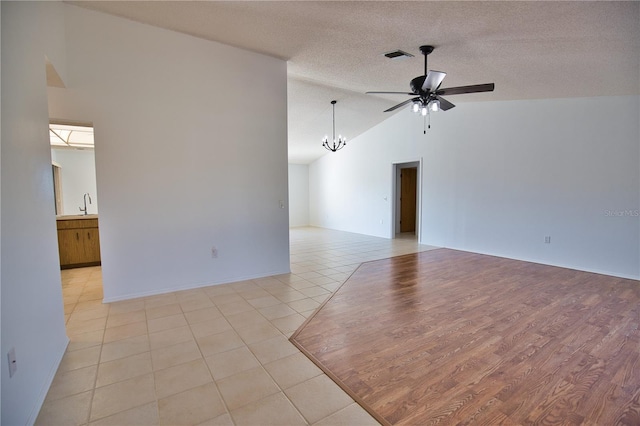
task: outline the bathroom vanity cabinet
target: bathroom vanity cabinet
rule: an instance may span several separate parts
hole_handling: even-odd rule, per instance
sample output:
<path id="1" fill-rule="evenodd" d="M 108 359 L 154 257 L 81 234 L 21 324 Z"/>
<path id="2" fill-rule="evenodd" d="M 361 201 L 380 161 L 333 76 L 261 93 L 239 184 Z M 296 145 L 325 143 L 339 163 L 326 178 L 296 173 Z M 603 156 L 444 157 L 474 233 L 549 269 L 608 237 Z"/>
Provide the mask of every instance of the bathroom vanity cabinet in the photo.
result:
<path id="1" fill-rule="evenodd" d="M 87 215 L 85 216 L 61 216 L 57 218 L 57 227 L 60 263 L 62 269 L 101 265 L 98 220 L 97 215 Z"/>

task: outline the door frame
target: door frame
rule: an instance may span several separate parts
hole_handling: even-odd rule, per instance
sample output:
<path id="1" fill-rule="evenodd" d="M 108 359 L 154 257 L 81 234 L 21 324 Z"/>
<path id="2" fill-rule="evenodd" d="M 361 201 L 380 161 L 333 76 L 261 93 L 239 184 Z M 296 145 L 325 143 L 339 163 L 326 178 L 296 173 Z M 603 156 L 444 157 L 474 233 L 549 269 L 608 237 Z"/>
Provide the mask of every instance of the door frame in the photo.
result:
<path id="1" fill-rule="evenodd" d="M 391 164 L 392 186 L 391 184 L 392 203 L 390 203 L 391 215 L 390 233 L 391 238 L 395 238 L 400 229 L 400 198 L 401 194 L 400 187 L 400 173 L 403 168 L 417 168 L 416 197 L 416 235 L 418 243 L 422 243 L 422 191 L 423 157 L 408 159 L 401 161 L 393 161 Z"/>
<path id="2" fill-rule="evenodd" d="M 61 178 L 62 168 L 60 164 L 52 160 L 52 168 L 53 184 L 54 192 L 55 212 L 56 216 L 64 215 L 64 211 L 62 199 L 62 187 Z"/>

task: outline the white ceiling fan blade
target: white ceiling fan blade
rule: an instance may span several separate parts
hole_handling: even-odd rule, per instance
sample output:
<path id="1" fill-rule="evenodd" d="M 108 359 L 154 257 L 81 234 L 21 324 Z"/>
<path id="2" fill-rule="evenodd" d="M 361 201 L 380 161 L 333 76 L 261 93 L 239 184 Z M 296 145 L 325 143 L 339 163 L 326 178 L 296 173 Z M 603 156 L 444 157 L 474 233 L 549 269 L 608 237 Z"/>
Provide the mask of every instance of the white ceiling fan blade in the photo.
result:
<path id="1" fill-rule="evenodd" d="M 425 80 L 422 87 L 422 91 L 427 92 L 431 92 L 436 90 L 441 84 L 447 73 L 444 72 L 429 70 Z"/>

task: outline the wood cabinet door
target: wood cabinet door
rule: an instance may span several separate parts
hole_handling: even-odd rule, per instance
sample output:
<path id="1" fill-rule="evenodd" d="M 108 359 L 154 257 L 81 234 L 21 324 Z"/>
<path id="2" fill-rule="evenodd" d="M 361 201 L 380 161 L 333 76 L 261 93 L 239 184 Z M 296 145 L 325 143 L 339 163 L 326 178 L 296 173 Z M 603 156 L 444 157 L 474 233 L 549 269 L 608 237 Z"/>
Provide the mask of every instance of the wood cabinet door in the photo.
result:
<path id="1" fill-rule="evenodd" d="M 76 221 L 64 221 L 61 225 L 59 221 L 58 239 L 60 264 L 62 268 L 77 266 L 87 266 L 91 264 L 100 264 L 100 253 L 99 230 L 97 226 L 97 220 L 93 221 L 87 220 L 80 220 Z M 93 223 L 94 227 L 87 227 Z M 73 229 L 69 227 L 76 225 Z M 79 224 L 71 222 L 78 222 Z"/>
<path id="2" fill-rule="evenodd" d="M 61 265 L 69 265 L 78 263 L 82 263 L 85 256 L 83 238 L 82 233 L 83 229 L 65 229 L 61 230 L 58 230 L 58 238 L 60 262 Z"/>
<path id="3" fill-rule="evenodd" d="M 96 262 L 100 262 L 100 251 L 99 236 L 99 232 L 98 228 L 87 228 L 80 230 L 82 232 L 84 248 L 84 254 L 85 258 L 82 263 Z"/>

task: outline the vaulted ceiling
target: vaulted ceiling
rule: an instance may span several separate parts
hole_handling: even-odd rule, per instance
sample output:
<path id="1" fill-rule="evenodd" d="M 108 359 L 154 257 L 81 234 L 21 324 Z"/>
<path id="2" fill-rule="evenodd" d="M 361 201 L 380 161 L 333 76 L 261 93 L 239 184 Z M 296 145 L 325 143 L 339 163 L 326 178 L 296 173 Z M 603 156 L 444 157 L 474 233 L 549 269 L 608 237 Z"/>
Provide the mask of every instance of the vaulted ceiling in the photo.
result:
<path id="1" fill-rule="evenodd" d="M 429 57 L 429 68 L 448 72 L 442 87 L 495 82 L 496 90 L 490 93 L 457 96 L 448 99 L 463 109 L 464 102 L 640 94 L 640 3 L 636 2 L 454 1 L 87 1 L 72 4 L 288 60 L 289 162 L 302 164 L 311 162 L 328 152 L 321 147 L 321 137 L 331 132 L 331 100 L 336 99 L 336 130 L 352 139 L 387 118 L 391 114 L 381 112 L 408 97 L 364 95 L 367 90 L 408 91 L 410 79 L 423 74 L 423 59 L 418 46 L 428 44 L 437 47 Z M 388 59 L 383 54 L 398 49 L 414 54 L 412 58 Z"/>

